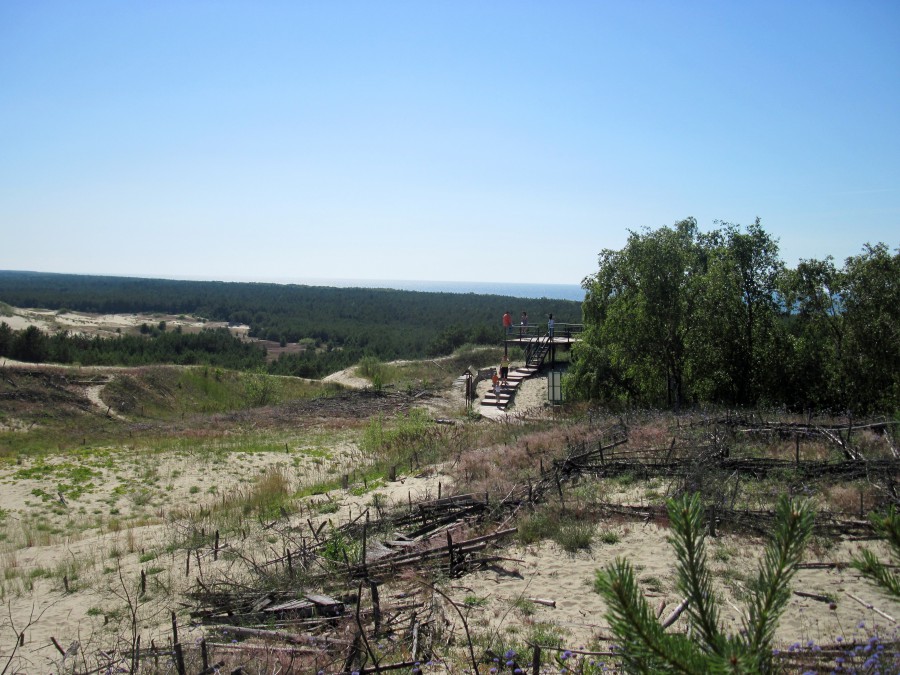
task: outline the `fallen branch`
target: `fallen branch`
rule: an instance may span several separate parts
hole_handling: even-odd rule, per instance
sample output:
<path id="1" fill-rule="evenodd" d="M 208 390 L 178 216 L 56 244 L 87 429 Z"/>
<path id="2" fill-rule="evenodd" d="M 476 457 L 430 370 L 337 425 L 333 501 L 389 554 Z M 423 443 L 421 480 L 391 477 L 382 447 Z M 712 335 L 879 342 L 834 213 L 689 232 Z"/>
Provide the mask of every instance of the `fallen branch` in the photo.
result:
<path id="1" fill-rule="evenodd" d="M 662 628 L 665 629 L 674 624 L 689 604 L 689 598 L 687 598 L 680 603 L 665 620 L 662 624 Z"/>
<path id="2" fill-rule="evenodd" d="M 818 601 L 823 602 L 829 603 L 833 601 L 833 598 L 824 595 L 795 590 L 793 593 L 798 596 L 813 599 Z"/>
<path id="3" fill-rule="evenodd" d="M 865 602 L 865 601 L 849 592 L 850 591 L 845 591 L 846 595 L 847 595 L 852 599 L 856 601 L 864 607 L 873 611 L 892 622 L 892 623 L 896 623 L 896 620 L 891 616 L 875 607 L 870 603 Z"/>

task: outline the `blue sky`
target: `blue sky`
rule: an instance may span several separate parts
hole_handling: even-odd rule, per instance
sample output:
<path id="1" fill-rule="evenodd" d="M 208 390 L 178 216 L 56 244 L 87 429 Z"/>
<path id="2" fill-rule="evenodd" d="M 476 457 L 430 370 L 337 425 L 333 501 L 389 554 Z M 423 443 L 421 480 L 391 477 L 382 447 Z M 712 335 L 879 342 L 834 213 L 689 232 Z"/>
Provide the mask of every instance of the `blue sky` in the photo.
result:
<path id="1" fill-rule="evenodd" d="M 782 258 L 791 266 L 801 258 L 855 255 L 865 242 L 900 243 L 900 2 L 860 0 L 841 2 L 436 2 L 167 2 L 53 2 L 6 0 L 0 4 L 0 269 L 220 279 L 338 278 L 576 283 L 596 269 L 598 251 L 623 246 L 629 229 L 656 228 L 693 215 L 706 230 L 717 220 L 749 224 L 756 216 L 781 243 Z"/>

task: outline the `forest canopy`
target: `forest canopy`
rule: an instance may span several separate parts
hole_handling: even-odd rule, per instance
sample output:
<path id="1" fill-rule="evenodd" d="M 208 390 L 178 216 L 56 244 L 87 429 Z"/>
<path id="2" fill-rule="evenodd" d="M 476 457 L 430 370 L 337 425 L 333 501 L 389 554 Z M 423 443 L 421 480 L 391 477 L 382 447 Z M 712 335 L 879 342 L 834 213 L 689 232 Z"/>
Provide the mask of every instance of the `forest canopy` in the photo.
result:
<path id="1" fill-rule="evenodd" d="M 861 414 L 900 411 L 900 251 L 891 252 L 885 244 L 867 245 L 838 268 L 832 258 L 801 260 L 795 269 L 787 268 L 779 257 L 778 241 L 764 230 L 759 220 L 747 227 L 722 222 L 712 232 L 701 233 L 694 219 L 686 219 L 670 227 L 631 233 L 624 249 L 601 251 L 598 271 L 584 280 L 583 339 L 573 350 L 574 364 L 565 384 L 570 395 L 611 403 L 674 408 L 709 403 L 737 406 L 775 406 L 798 410 L 828 410 Z"/>
<path id="2" fill-rule="evenodd" d="M 213 321 L 250 326 L 249 337 L 285 343 L 303 342 L 311 347 L 301 353 L 284 355 L 266 367 L 273 373 L 317 378 L 356 363 L 363 355 L 385 360 L 428 357 L 448 354 L 463 344 L 500 344 L 502 314 L 509 309 L 516 316 L 526 310 L 533 323 L 543 323 L 551 312 L 560 323 L 580 323 L 581 303 L 551 299 L 526 299 L 495 295 L 421 292 L 362 288 L 343 288 L 255 283 L 188 281 L 0 271 L 0 300 L 12 306 L 108 314 L 125 313 L 159 313 L 197 316 Z M 264 351 L 218 333 L 198 336 L 153 330 L 141 335 L 110 338 L 85 338 L 63 334 L 51 336 L 9 330 L 0 328 L 0 355 L 15 358 L 84 364 L 197 363 L 245 368 L 265 365 Z"/>

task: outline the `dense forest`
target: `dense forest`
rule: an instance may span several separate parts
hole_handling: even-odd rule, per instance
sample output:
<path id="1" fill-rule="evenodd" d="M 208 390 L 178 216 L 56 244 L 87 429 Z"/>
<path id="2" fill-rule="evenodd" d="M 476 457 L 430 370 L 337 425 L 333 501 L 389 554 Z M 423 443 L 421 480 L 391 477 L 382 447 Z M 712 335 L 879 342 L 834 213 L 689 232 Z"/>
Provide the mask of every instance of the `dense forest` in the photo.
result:
<path id="1" fill-rule="evenodd" d="M 758 222 L 746 228 L 724 222 L 714 231 L 701 234 L 694 219 L 688 219 L 670 227 L 631 233 L 624 249 L 601 251 L 598 271 L 585 280 L 586 299 L 583 305 L 584 338 L 573 351 L 574 365 L 566 384 L 570 395 L 626 405 L 679 407 L 709 403 L 737 406 L 767 406 L 857 414 L 880 413 L 896 414 L 900 409 L 900 251 L 891 252 L 885 244 L 865 245 L 861 253 L 836 266 L 833 260 L 803 260 L 792 270 L 780 260 L 778 242 Z"/>
<path id="2" fill-rule="evenodd" d="M 581 316 L 581 303 L 563 300 L 511 298 L 507 296 L 403 291 L 384 289 L 340 288 L 254 283 L 187 281 L 0 271 L 0 301 L 12 306 L 98 313 L 159 313 L 196 316 L 237 325 L 250 325 L 249 336 L 284 343 L 303 342 L 312 348 L 298 354 L 290 354 L 267 366 L 272 373 L 319 377 L 357 362 L 364 355 L 384 360 L 433 356 L 448 354 L 464 343 L 497 344 L 501 339 L 501 315 L 509 309 L 516 316 L 526 310 L 534 323 L 543 323 L 551 312 L 560 323 L 579 323 Z M 44 336 L 34 332 L 0 329 L 0 356 L 81 364 L 201 363 L 244 368 L 265 366 L 262 350 L 213 331 L 205 331 L 200 336 L 153 330 L 138 336 L 92 339 L 68 335 Z"/>

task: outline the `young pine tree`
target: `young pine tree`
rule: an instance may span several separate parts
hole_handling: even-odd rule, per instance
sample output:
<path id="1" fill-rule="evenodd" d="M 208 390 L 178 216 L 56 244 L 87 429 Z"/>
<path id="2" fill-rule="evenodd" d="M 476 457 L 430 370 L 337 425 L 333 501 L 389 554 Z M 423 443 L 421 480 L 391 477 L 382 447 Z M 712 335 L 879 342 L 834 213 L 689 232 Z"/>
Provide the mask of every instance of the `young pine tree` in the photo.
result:
<path id="1" fill-rule="evenodd" d="M 790 598 L 790 583 L 812 531 L 814 513 L 808 501 L 796 502 L 783 496 L 776 507 L 776 524 L 773 538 L 767 546 L 748 604 L 744 628 L 738 635 L 727 635 L 721 632 L 718 610 L 719 601 L 714 591 L 706 557 L 704 512 L 699 495 L 667 503 L 673 533 L 670 539 L 677 556 L 677 587 L 687 600 L 687 612 L 692 625 L 691 634 L 667 633 L 640 592 L 633 568 L 627 560 L 618 559 L 597 573 L 596 588 L 608 604 L 606 617 L 621 646 L 622 659 L 627 673 L 763 673 L 772 671 L 772 644 L 777 623 Z"/>
<path id="2" fill-rule="evenodd" d="M 854 556 L 851 564 L 867 578 L 895 597 L 900 597 L 900 574 L 890 569 L 884 564 L 868 549 L 863 549 L 859 557 Z M 870 519 L 877 534 L 887 540 L 891 548 L 893 558 L 900 561 L 900 516 L 892 504 L 886 515 L 871 514 Z"/>

